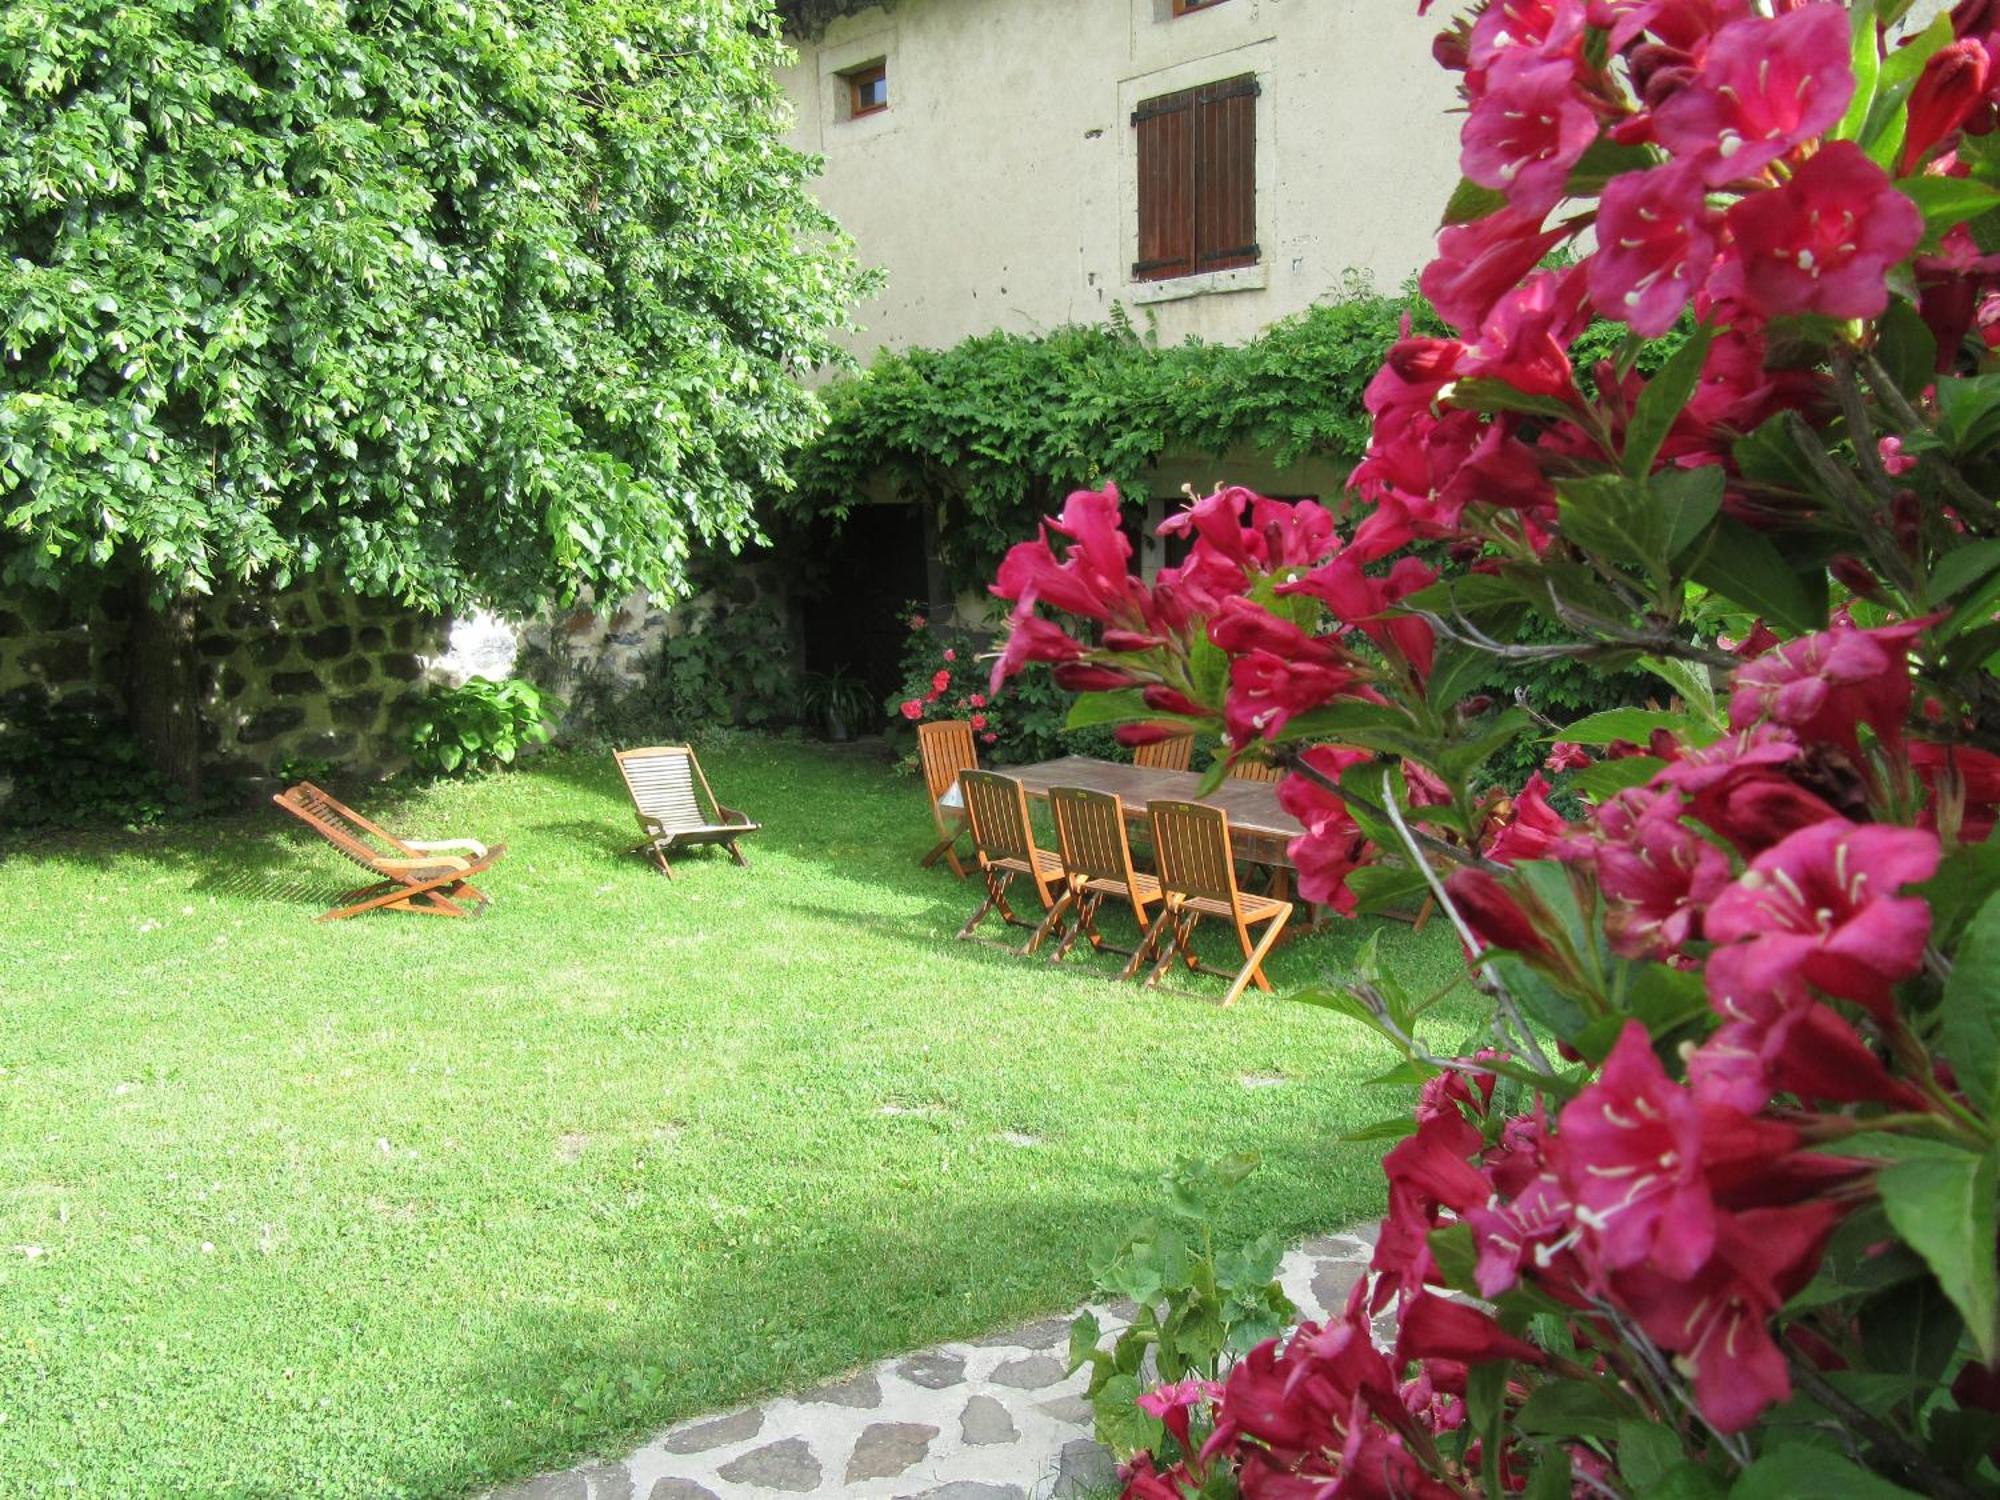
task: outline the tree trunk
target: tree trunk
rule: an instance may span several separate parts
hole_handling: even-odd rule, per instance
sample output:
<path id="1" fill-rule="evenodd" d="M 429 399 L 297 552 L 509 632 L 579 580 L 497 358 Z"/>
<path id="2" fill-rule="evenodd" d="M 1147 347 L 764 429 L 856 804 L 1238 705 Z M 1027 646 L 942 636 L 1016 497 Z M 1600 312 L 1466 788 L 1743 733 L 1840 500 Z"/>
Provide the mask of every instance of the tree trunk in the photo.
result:
<path id="1" fill-rule="evenodd" d="M 191 601 L 175 594 L 162 605 L 153 576 L 143 573 L 133 589 L 133 607 L 130 614 L 128 704 L 131 729 L 148 751 L 153 764 L 171 786 L 191 799 L 200 792 L 199 682 L 195 646 L 196 613 Z"/>

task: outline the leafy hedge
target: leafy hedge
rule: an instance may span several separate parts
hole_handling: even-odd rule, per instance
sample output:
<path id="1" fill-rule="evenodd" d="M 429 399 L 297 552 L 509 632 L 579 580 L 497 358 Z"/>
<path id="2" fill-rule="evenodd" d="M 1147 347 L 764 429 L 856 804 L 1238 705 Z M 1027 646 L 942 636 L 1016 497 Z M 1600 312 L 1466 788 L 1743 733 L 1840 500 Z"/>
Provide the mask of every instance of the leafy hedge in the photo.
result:
<path id="1" fill-rule="evenodd" d="M 1391 298 L 1352 287 L 1346 296 L 1280 321 L 1244 345 L 1189 342 L 1163 347 L 1141 335 L 1120 311 L 1107 326 L 1065 326 L 1045 335 L 997 333 L 974 337 L 948 349 L 883 353 L 864 375 L 836 382 L 824 390 L 829 422 L 795 467 L 798 488 L 780 503 L 798 514 L 842 516 L 882 481 L 898 496 L 938 503 L 944 563 L 953 582 L 970 586 L 986 578 L 1006 549 L 1073 490 L 1115 480 L 1134 506 L 1148 498 L 1141 476 L 1171 452 L 1222 454 L 1242 444 L 1256 448 L 1282 466 L 1314 455 L 1352 462 L 1359 457 L 1369 431 L 1361 397 L 1405 316 L 1435 328 L 1430 311 L 1413 292 Z"/>

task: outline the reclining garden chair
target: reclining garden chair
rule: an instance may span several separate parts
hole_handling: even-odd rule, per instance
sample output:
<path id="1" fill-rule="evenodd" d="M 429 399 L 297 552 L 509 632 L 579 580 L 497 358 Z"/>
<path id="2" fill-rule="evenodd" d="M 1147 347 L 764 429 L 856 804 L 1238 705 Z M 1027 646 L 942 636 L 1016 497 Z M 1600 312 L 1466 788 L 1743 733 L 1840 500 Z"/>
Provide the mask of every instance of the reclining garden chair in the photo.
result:
<path id="1" fill-rule="evenodd" d="M 401 839 L 358 814 L 312 783 L 303 782 L 273 797 L 276 804 L 305 823 L 340 852 L 378 877 L 373 883 L 345 893 L 319 920 L 345 919 L 379 908 L 450 917 L 468 917 L 467 901 L 484 905 L 491 899 L 471 883 L 471 877 L 486 871 L 506 853 L 504 844 L 488 848 L 475 840 L 417 841 Z"/>
<path id="2" fill-rule="evenodd" d="M 919 861 L 925 869 L 943 858 L 960 880 L 967 878 L 954 845 L 967 830 L 966 811 L 957 785 L 960 772 L 979 768 L 971 724 L 964 720 L 938 720 L 917 725 L 918 750 L 939 842 Z"/>
<path id="3" fill-rule="evenodd" d="M 1152 925 L 1151 909 L 1163 900 L 1159 880 L 1134 868 L 1122 801 L 1116 794 L 1061 786 L 1051 788 L 1049 796 L 1067 887 L 1043 925 L 1055 930 L 1067 915 L 1070 923 L 1050 961 L 1059 963 L 1082 935 L 1096 951 L 1126 952 L 1106 944 L 1096 926 L 1096 914 L 1107 896 L 1129 904 L 1141 935 Z"/>
<path id="4" fill-rule="evenodd" d="M 1193 930 L 1204 915 L 1230 918 L 1246 959 L 1221 1003 L 1231 1006 L 1251 981 L 1267 992 L 1272 988 L 1261 967 L 1294 910 L 1290 902 L 1243 892 L 1236 883 L 1227 813 L 1199 802 L 1155 801 L 1149 804 L 1154 848 L 1165 905 L 1125 969 L 1123 978 L 1135 975 L 1152 950 L 1161 954 L 1146 983 L 1156 985 L 1178 955 L 1192 971 L 1228 976 L 1199 962 L 1192 945 Z M 1253 946 L 1250 927 L 1269 924 Z"/>
<path id="5" fill-rule="evenodd" d="M 632 851 L 649 855 L 666 876 L 672 877 L 666 854 L 672 848 L 701 844 L 721 844 L 739 866 L 748 866 L 736 840 L 762 827 L 737 810 L 718 803 L 690 746 L 659 746 L 617 751 L 614 757 L 633 801 L 635 814 L 646 840 Z"/>
<path id="6" fill-rule="evenodd" d="M 987 889 L 986 898 L 956 936 L 967 940 L 987 914 L 997 909 L 1006 924 L 1021 927 L 1035 926 L 1015 916 L 1006 899 L 1006 889 L 1017 875 L 1027 875 L 1045 911 L 1053 911 L 1057 900 L 1052 887 L 1062 882 L 1063 870 L 1059 856 L 1036 847 L 1025 790 L 1018 780 L 991 772 L 966 770 L 959 777 L 977 862 Z M 1037 927 L 1022 952 L 1033 953 L 1047 935 L 1050 925 L 1046 920 Z"/>

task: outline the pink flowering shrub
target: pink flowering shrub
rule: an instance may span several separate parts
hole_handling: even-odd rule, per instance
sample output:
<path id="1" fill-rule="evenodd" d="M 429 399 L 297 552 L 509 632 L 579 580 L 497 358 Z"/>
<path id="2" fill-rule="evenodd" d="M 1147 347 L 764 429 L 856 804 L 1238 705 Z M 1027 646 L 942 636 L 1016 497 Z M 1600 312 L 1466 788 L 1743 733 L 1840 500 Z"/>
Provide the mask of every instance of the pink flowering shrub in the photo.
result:
<path id="1" fill-rule="evenodd" d="M 2000 1158 L 2000 476 L 2000 3 L 1970 0 L 1919 28 L 1890 0 L 1488 0 L 1449 20 L 1434 56 L 1463 79 L 1463 174 L 1421 285 L 1453 333 L 1398 341 L 1368 393 L 1374 437 L 1339 509 L 1220 489 L 1165 524 L 1191 544 L 1181 565 L 1140 578 L 1114 493 L 1081 492 L 1005 560 L 995 585 L 1014 621 L 992 683 L 1039 662 L 1084 695 L 1073 717 L 1134 743 L 1189 728 L 1287 768 L 1279 796 L 1307 830 L 1291 848 L 1303 897 L 1351 913 L 1432 895 L 1460 935 L 1493 1035 L 1471 1056 L 1429 1035 L 1428 1006 L 1371 963 L 1311 999 L 1388 1036 L 1421 1084 L 1412 1118 L 1379 1126 L 1388 1205 L 1371 1268 L 1338 1318 L 1256 1346 L 1218 1379 L 1141 1396 L 1172 1441 L 1130 1456 L 1125 1494 L 1150 1500 L 1536 1496 L 2000 1495 L 2000 1290 L 1995 1188 Z M 1666 703 L 1555 726 L 1467 694 L 1493 657 L 1526 653 L 1653 673 Z M 1508 797 L 1482 790 L 1482 767 L 1525 738 L 1585 801 L 1566 818 L 1539 773 Z M 1569 350 L 1593 318 L 1630 327 L 1620 355 L 1579 372 Z M 1648 377 L 1643 345 L 1686 319 L 1695 334 Z"/>

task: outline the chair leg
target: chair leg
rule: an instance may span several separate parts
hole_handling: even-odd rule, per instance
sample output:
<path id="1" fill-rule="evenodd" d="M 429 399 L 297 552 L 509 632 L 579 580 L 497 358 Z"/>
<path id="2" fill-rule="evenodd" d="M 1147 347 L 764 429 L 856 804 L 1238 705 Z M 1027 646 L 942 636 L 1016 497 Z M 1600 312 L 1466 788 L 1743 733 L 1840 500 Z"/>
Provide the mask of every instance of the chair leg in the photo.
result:
<path id="1" fill-rule="evenodd" d="M 455 875 L 416 884 L 384 882 L 375 887 L 348 893 L 344 901 L 357 897 L 363 898 L 325 912 L 317 920 L 323 921 L 347 919 L 372 910 L 390 908 L 434 915 L 463 917 L 470 915 L 443 893 L 461 883 Z"/>
<path id="2" fill-rule="evenodd" d="M 1435 896 L 1427 895 L 1412 925 L 1413 934 L 1421 933 L 1433 913 L 1435 906 Z"/>
<path id="3" fill-rule="evenodd" d="M 1076 905 L 1076 891 L 1067 888 L 1060 897 L 1055 901 L 1022 950 L 1023 956 L 1034 954 L 1052 933 L 1059 929 L 1063 915 Z"/>
<path id="4" fill-rule="evenodd" d="M 1095 914 L 1104 897 L 1101 892 L 1085 891 L 1078 900 L 1074 919 L 1051 959 L 1051 963 L 1060 963 L 1074 946 L 1079 936 L 1088 938 L 1094 950 L 1101 952 L 1104 946 L 1095 925 Z"/>
<path id="5" fill-rule="evenodd" d="M 988 895 L 956 935 L 959 940 L 969 939 L 979 925 L 989 913 L 998 910 L 1004 923 L 1019 926 L 1006 901 L 1004 892 L 1014 873 L 1010 870 L 997 873 L 989 869 L 982 869 Z"/>
<path id="6" fill-rule="evenodd" d="M 1191 969 L 1199 970 L 1199 963 L 1192 945 L 1192 933 L 1201 917 L 1199 912 L 1183 910 L 1179 912 L 1171 912 L 1165 942 L 1159 959 L 1146 981 L 1148 987 L 1157 986 L 1172 965 L 1176 957 L 1182 958 Z"/>
<path id="7" fill-rule="evenodd" d="M 1145 931 L 1133 954 L 1119 976 L 1122 981 L 1136 978 L 1145 961 L 1160 939 L 1172 916 L 1171 908 L 1163 906 L 1159 915 Z"/>
<path id="8" fill-rule="evenodd" d="M 748 867 L 748 862 L 739 847 L 737 841 L 732 839 L 726 842 L 725 847 L 736 864 L 740 867 Z"/>
<path id="9" fill-rule="evenodd" d="M 1253 949 L 1249 947 L 1247 933 L 1243 933 L 1247 954 L 1246 962 L 1222 1002 L 1225 1009 L 1234 1004 L 1251 978 L 1267 992 L 1272 988 L 1262 972 L 1262 962 L 1276 943 L 1291 914 L 1289 909 L 1281 909 L 1271 919 L 1264 934 Z"/>
<path id="10" fill-rule="evenodd" d="M 930 868 L 942 858 L 956 877 L 962 881 L 967 878 L 967 874 L 957 855 L 955 846 L 960 834 L 956 832 L 939 841 L 919 862 L 921 868 Z"/>

